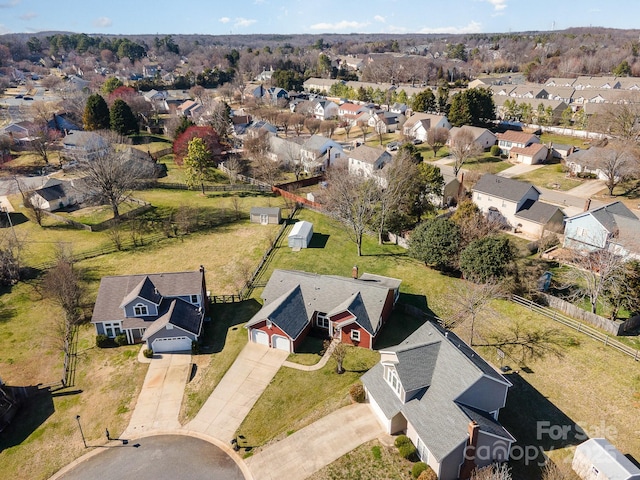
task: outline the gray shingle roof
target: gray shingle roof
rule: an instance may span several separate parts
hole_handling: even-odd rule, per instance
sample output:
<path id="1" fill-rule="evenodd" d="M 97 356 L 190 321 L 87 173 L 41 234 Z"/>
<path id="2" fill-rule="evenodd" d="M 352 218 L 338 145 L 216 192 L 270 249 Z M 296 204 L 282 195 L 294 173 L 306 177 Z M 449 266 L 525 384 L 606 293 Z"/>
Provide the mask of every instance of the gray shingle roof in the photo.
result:
<path id="1" fill-rule="evenodd" d="M 280 212 L 280 207 L 252 207 L 250 211 L 251 216 L 252 215 L 259 215 L 263 214 L 270 215 L 278 215 Z"/>
<path id="2" fill-rule="evenodd" d="M 340 306 L 356 293 L 360 293 L 363 306 L 366 310 L 369 320 L 369 333 L 377 331 L 388 292 L 391 289 L 380 280 L 376 281 L 355 279 L 340 276 L 322 275 L 307 272 L 283 270 L 274 270 L 262 294 L 266 306 L 297 286 L 301 289 L 306 311 L 306 319 L 310 320 L 315 312 L 328 313 Z M 401 281 L 394 279 L 388 279 L 387 283 L 394 284 Z M 361 326 L 367 329 L 367 324 Z"/>
<path id="3" fill-rule="evenodd" d="M 479 192 L 492 195 L 499 198 L 503 198 L 511 201 L 518 202 L 533 188 L 539 195 L 540 193 L 534 186 L 528 183 L 515 180 L 491 174 L 484 174 L 477 182 L 473 190 Z"/>
<path id="4" fill-rule="evenodd" d="M 527 200 L 514 216 L 541 224 L 547 224 L 560 209 L 556 206 L 539 201 Z"/>
<path id="5" fill-rule="evenodd" d="M 199 271 L 192 271 L 188 272 L 177 272 L 142 275 L 108 276 L 102 278 L 93 312 L 92 323 L 115 320 L 123 319 L 123 311 L 120 306 L 124 298 L 133 290 L 147 277 L 163 297 L 174 297 L 201 294 L 204 273 Z"/>
<path id="6" fill-rule="evenodd" d="M 351 158 L 371 164 L 374 164 L 380 157 L 384 157 L 386 159 L 383 161 L 388 161 L 391 159 L 391 155 L 383 149 L 373 147 L 365 145 L 359 146 L 349 153 L 349 158 Z"/>
<path id="7" fill-rule="evenodd" d="M 426 392 L 403 404 L 383 378 L 383 366 L 379 364 L 363 375 L 362 382 L 388 419 L 400 412 L 410 422 L 433 455 L 439 462 L 468 439 L 468 426 L 470 419 L 478 418 L 481 431 L 491 433 L 500 432 L 498 422 L 489 422 L 485 415 L 460 401 L 478 381 L 488 377 L 507 387 L 511 384 L 467 345 L 451 332 L 446 332 L 431 322 L 427 322 L 401 344 L 385 350 L 396 353 L 398 360 L 396 368 L 404 389 L 426 387 Z"/>
<path id="8" fill-rule="evenodd" d="M 279 297 L 272 302 L 266 305 L 258 312 L 254 316 L 245 326 L 247 328 L 266 320 L 270 321 L 277 326 L 294 340 L 299 336 L 308 324 L 308 320 L 305 309 L 304 300 L 300 286 L 296 286 Z"/>
<path id="9" fill-rule="evenodd" d="M 124 298 L 120 305 L 121 309 L 138 297 L 143 298 L 157 305 L 161 304 L 162 296 L 158 292 L 156 287 L 151 281 L 148 276 L 145 276 L 136 287 L 129 292 Z"/>
<path id="10" fill-rule="evenodd" d="M 142 338 L 144 341 L 170 323 L 180 328 L 196 335 L 200 334 L 204 315 L 201 309 L 180 299 L 164 299 L 162 313 L 146 330 Z"/>

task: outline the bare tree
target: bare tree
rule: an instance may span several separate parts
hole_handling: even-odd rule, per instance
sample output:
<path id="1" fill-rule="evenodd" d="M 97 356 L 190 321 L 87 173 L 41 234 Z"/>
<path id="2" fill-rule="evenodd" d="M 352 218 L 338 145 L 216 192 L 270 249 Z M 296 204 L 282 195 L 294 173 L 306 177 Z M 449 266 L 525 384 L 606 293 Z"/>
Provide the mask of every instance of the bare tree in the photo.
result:
<path id="1" fill-rule="evenodd" d="M 284 132 L 284 136 L 286 137 L 288 136 L 288 132 L 292 119 L 292 115 L 290 112 L 286 111 L 285 112 L 279 113 L 277 117 L 277 124 L 282 128 Z"/>
<path id="2" fill-rule="evenodd" d="M 329 352 L 330 357 L 336 361 L 336 373 L 341 374 L 345 372 L 343 365 L 345 359 L 348 351 L 348 346 L 340 341 L 325 340 L 323 343 L 323 352 Z"/>
<path id="3" fill-rule="evenodd" d="M 36 124 L 36 126 L 30 131 L 32 140 L 30 143 L 35 152 L 41 157 L 45 164 L 49 164 L 49 156 L 53 147 L 54 147 L 55 143 L 61 136 L 60 132 L 54 129 L 49 128 L 46 122 L 41 121 Z"/>
<path id="4" fill-rule="evenodd" d="M 541 480 L 579 480 L 580 477 L 577 475 L 567 463 L 561 464 L 557 464 L 549 459 L 548 459 L 544 466 L 542 470 L 542 475 Z"/>
<path id="5" fill-rule="evenodd" d="M 482 149 L 474 140 L 473 132 L 469 128 L 462 127 L 452 138 L 449 150 L 454 159 L 453 167 L 455 176 L 457 176 L 459 172 L 467 161 L 481 153 Z"/>
<path id="6" fill-rule="evenodd" d="M 346 136 L 346 138 L 349 139 L 349 134 L 352 128 L 353 128 L 353 124 L 350 121 L 346 120 L 348 121 L 344 121 L 339 125 L 344 129 Z"/>
<path id="7" fill-rule="evenodd" d="M 23 243 L 15 234 L 15 232 L 7 232 L 0 237 L 0 285 L 13 285 L 20 280 L 22 252 L 24 248 Z"/>
<path id="8" fill-rule="evenodd" d="M 365 232 L 375 215 L 375 205 L 379 198 L 380 188 L 374 179 L 351 175 L 343 168 L 332 168 L 328 176 L 328 185 L 326 198 L 327 210 L 346 224 L 352 241 L 356 244 L 358 257 L 362 255 L 362 240 Z"/>
<path id="9" fill-rule="evenodd" d="M 637 148 L 630 141 L 614 140 L 608 142 L 607 148 L 593 147 L 582 154 L 582 164 L 590 170 L 594 171 L 597 170 L 604 176 L 609 195 L 613 195 L 613 191 L 618 184 L 629 178 L 639 171 L 638 166 Z"/>
<path id="10" fill-rule="evenodd" d="M 242 163 L 237 155 L 234 154 L 229 156 L 229 157 L 224 163 L 224 165 L 228 171 L 229 178 L 231 185 L 235 184 L 239 176 L 242 171 Z"/>
<path id="11" fill-rule="evenodd" d="M 363 142 L 364 144 L 366 141 L 366 137 L 370 130 L 370 126 L 369 125 L 366 121 L 362 120 L 361 120 L 357 122 L 357 125 L 360 129 L 362 134 Z"/>
<path id="12" fill-rule="evenodd" d="M 321 122 L 320 129 L 321 133 L 330 138 L 331 138 L 335 131 L 337 127 L 337 122 L 334 120 L 326 120 Z"/>
<path id="13" fill-rule="evenodd" d="M 305 117 L 301 114 L 295 113 L 291 115 L 290 124 L 293 128 L 296 134 L 298 137 L 304 128 L 305 121 Z"/>
<path id="14" fill-rule="evenodd" d="M 114 218 L 120 218 L 119 205 L 128 199 L 133 191 L 139 184 L 141 180 L 153 177 L 154 173 L 154 166 L 151 162 L 138 159 L 132 159 L 128 153 L 127 149 L 117 148 L 112 145 L 106 149 L 98 152 L 92 160 L 84 159 L 79 162 L 79 169 L 84 175 L 84 182 L 89 192 L 106 202 L 112 209 Z"/>
<path id="15" fill-rule="evenodd" d="M 619 103 L 605 105 L 602 112 L 592 117 L 589 123 L 589 128 L 595 130 L 625 141 L 637 142 L 640 138 L 640 105 L 636 94 L 629 93 L 628 101 Z"/>
<path id="16" fill-rule="evenodd" d="M 313 135 L 315 134 L 319 131 L 321 123 L 322 122 L 318 119 L 314 118 L 308 118 L 304 121 L 304 125 L 312 136 Z"/>
<path id="17" fill-rule="evenodd" d="M 509 466 L 506 464 L 502 464 L 500 465 L 490 465 L 480 469 L 475 469 L 472 473 L 471 480 L 511 480 L 512 478 L 511 472 Z"/>
<path id="18" fill-rule="evenodd" d="M 443 127 L 437 127 L 428 129 L 427 138 L 427 144 L 430 146 L 434 153 L 434 157 L 437 156 L 438 151 L 445 145 L 449 137 L 449 130 Z"/>
<path id="19" fill-rule="evenodd" d="M 270 185 L 275 185 L 280 177 L 281 175 L 281 163 L 278 161 L 274 161 L 265 156 L 259 156 L 253 159 L 253 170 L 256 177 Z"/>

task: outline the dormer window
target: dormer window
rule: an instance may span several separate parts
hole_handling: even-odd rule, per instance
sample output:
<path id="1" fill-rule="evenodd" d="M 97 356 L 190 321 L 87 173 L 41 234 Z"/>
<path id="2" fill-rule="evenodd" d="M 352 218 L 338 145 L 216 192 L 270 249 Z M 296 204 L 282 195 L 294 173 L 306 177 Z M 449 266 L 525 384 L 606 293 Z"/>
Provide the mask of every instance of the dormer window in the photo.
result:
<path id="1" fill-rule="evenodd" d="M 148 309 L 146 305 L 139 303 L 134 306 L 134 315 L 137 316 L 147 316 L 148 314 Z"/>
<path id="2" fill-rule="evenodd" d="M 399 397 L 401 392 L 401 384 L 397 375 L 397 373 L 394 368 L 388 368 L 387 373 L 385 379 Z"/>

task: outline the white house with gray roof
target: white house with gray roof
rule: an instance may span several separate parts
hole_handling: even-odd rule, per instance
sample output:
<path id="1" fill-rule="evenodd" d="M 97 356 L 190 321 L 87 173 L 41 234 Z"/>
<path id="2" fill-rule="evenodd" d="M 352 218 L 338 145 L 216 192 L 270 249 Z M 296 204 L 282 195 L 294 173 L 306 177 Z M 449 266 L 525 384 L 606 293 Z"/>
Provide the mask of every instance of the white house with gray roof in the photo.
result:
<path id="1" fill-rule="evenodd" d="M 208 304 L 203 266 L 196 271 L 102 277 L 91 321 L 95 326 L 97 334 L 113 338 L 124 333 L 129 344 L 145 341 L 148 347 L 157 353 L 164 352 L 191 350 L 192 342 L 199 340 Z"/>
<path id="2" fill-rule="evenodd" d="M 342 145 L 329 138 L 319 135 L 313 135 L 301 144 L 300 152 L 300 156 L 305 173 L 317 173 L 326 170 L 328 165 L 334 165 L 336 161 L 340 160 L 344 154 Z"/>
<path id="3" fill-rule="evenodd" d="M 348 153 L 348 170 L 350 174 L 366 177 L 372 177 L 382 169 L 386 165 L 392 162 L 392 157 L 390 153 L 383 149 L 365 145 L 361 145 Z"/>
<path id="4" fill-rule="evenodd" d="M 499 412 L 505 405 L 510 382 L 453 333 L 444 330 L 428 321 L 398 346 L 380 350 L 381 361 L 362 377 L 369 405 L 389 434 L 406 433 L 416 447 L 418 456 L 434 470 L 440 480 L 467 479 L 475 467 L 507 460 L 514 438 L 498 421 Z"/>
<path id="5" fill-rule="evenodd" d="M 556 206 L 539 201 L 540 191 L 531 184 L 491 174 L 485 174 L 478 181 L 473 189 L 472 199 L 481 211 L 490 219 L 501 223 L 519 232 L 528 234 L 535 238 L 541 238 L 546 232 L 563 233 L 564 212 Z"/>
<path id="6" fill-rule="evenodd" d="M 400 280 L 366 273 L 358 278 L 356 266 L 352 278 L 330 275 L 322 275 L 300 271 L 275 270 L 268 282 L 261 296 L 264 302 L 263 306 L 245 326 L 248 330 L 249 341 L 278 349 L 295 352 L 308 333 L 313 329 L 319 334 L 328 338 L 337 338 L 343 343 L 372 349 L 379 331 L 390 315 L 399 295 Z"/>

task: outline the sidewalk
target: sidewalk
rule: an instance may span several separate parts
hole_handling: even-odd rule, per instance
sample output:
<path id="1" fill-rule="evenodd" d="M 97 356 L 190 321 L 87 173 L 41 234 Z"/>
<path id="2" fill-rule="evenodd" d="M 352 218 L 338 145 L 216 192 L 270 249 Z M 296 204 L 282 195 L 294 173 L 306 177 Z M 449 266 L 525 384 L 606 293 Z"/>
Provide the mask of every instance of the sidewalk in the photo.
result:
<path id="1" fill-rule="evenodd" d="M 244 419 L 273 378 L 288 356 L 288 352 L 270 348 L 250 342 L 246 345 L 194 419 L 185 426 L 185 430 L 203 433 L 224 442 L 229 442 Z"/>
<path id="2" fill-rule="evenodd" d="M 329 347 L 320 360 L 316 364 L 312 365 L 303 365 L 288 361 L 285 361 L 282 365 L 286 367 L 304 371 L 315 371 L 320 369 L 324 367 L 328 361 L 338 341 L 334 339 Z"/>
<path id="3" fill-rule="evenodd" d="M 248 458 L 246 462 L 255 480 L 303 480 L 322 468 L 364 443 L 384 434 L 383 429 L 368 404 L 352 404 L 328 415 Z"/>

